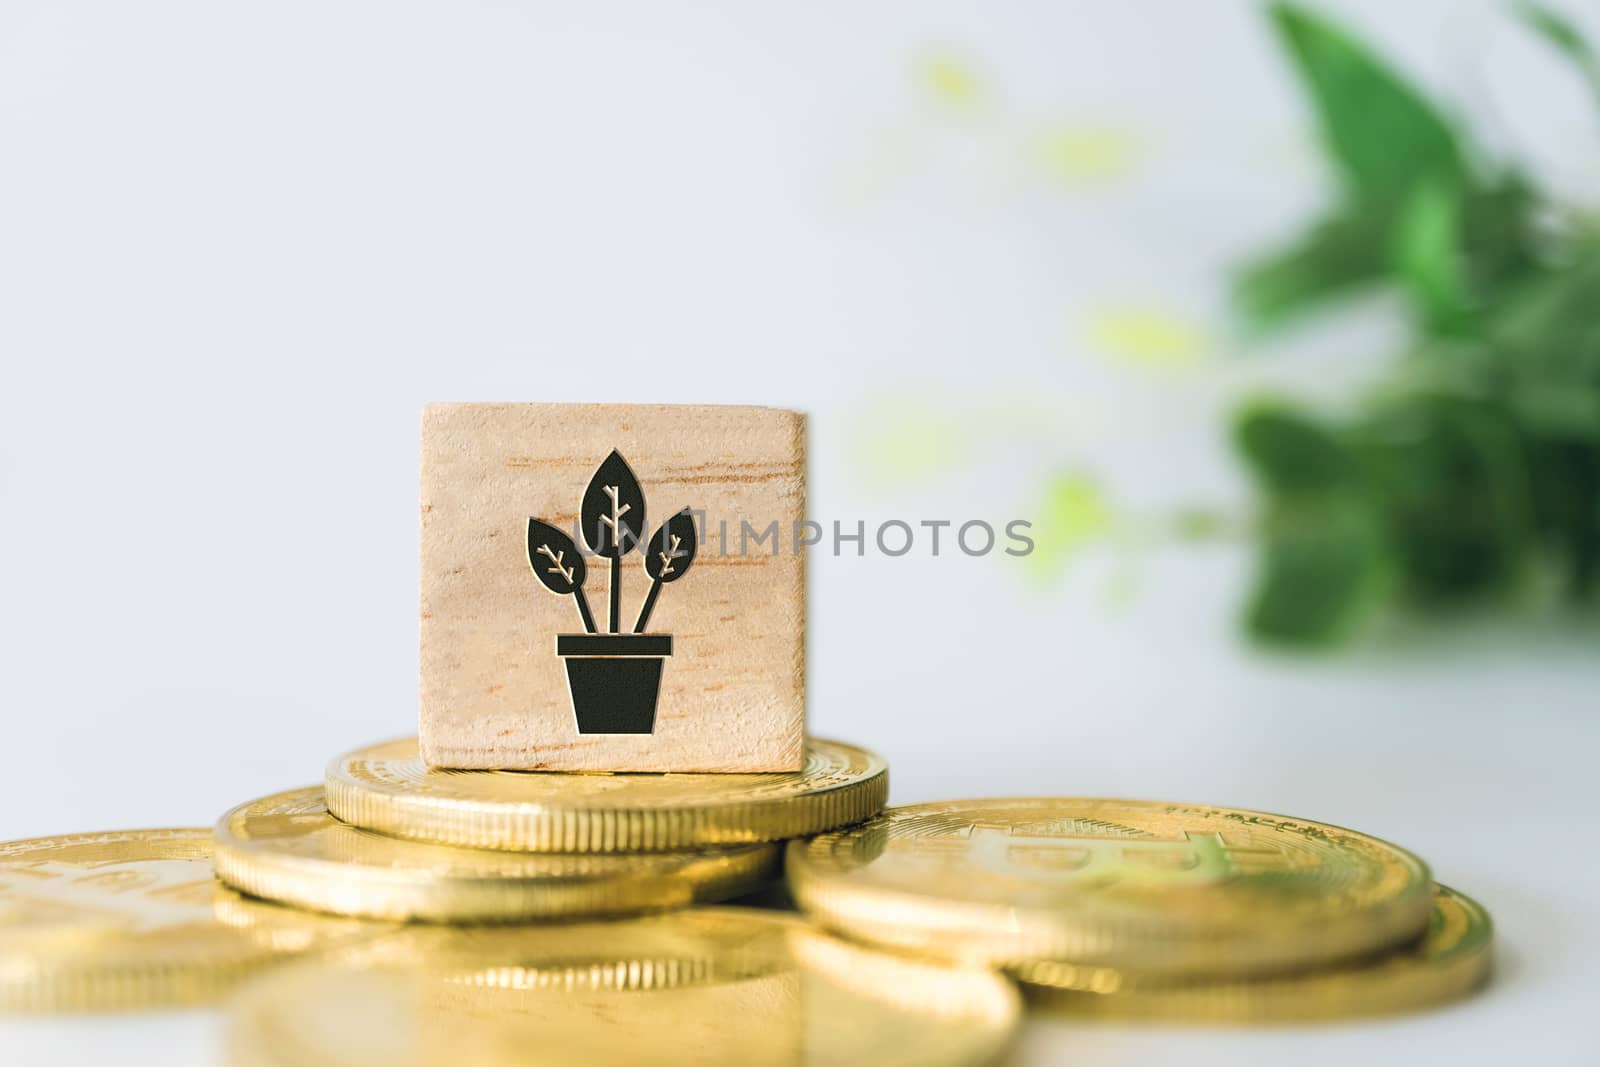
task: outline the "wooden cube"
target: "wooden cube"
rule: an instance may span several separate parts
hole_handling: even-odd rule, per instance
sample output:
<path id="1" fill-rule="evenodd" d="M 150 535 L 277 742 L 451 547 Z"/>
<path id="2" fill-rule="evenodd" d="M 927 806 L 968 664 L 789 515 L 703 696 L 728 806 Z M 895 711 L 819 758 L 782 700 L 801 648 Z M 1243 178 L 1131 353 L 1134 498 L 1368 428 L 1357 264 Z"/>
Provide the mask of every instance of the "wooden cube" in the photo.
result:
<path id="1" fill-rule="evenodd" d="M 421 463 L 420 746 L 427 764 L 445 767 L 576 771 L 796 771 L 803 760 L 805 592 L 801 526 L 805 507 L 805 419 L 801 413 L 756 406 L 432 404 L 423 412 Z"/>

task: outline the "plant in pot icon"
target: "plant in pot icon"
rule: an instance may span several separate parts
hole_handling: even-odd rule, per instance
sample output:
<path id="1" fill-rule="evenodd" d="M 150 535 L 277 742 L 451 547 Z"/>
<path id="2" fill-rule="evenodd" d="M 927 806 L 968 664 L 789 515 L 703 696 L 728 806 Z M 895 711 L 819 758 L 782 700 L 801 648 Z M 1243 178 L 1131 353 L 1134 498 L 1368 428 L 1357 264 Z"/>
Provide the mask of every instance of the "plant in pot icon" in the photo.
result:
<path id="1" fill-rule="evenodd" d="M 528 520 L 527 553 L 533 572 L 550 592 L 574 596 L 585 632 L 556 635 L 556 653 L 564 660 L 578 731 L 585 734 L 653 734 L 663 661 L 672 654 L 672 635 L 644 632 L 662 587 L 684 576 L 693 561 L 698 541 L 690 509 L 679 511 L 658 528 L 643 551 L 644 568 L 652 583 L 631 634 L 619 632 L 622 557 L 641 545 L 637 531 L 645 528 L 645 500 L 640 484 L 620 453 L 614 449 L 594 474 L 582 500 L 579 531 L 593 555 L 610 560 L 611 575 L 607 632 L 598 631 L 583 588 L 587 570 L 585 558 L 572 538 L 554 526 L 532 517 Z"/>

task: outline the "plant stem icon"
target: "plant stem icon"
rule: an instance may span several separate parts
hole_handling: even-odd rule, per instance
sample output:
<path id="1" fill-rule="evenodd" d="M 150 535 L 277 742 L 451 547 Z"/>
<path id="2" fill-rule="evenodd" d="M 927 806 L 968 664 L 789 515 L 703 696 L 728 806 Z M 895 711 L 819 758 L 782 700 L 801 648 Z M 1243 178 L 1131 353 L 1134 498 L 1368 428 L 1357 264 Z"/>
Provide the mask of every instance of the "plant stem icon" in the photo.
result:
<path id="1" fill-rule="evenodd" d="M 644 568 L 652 583 L 631 634 L 620 632 L 621 557 L 640 546 L 646 511 L 644 493 L 630 467 L 615 449 L 599 466 L 583 495 L 579 516 L 580 534 L 592 553 L 611 562 L 607 632 L 598 632 L 583 586 L 587 573 L 585 560 L 573 539 L 554 526 L 536 518 L 528 519 L 527 555 L 534 574 L 551 593 L 574 596 L 585 633 L 557 634 L 556 651 L 565 663 L 579 733 L 653 733 L 663 660 L 672 654 L 672 635 L 644 633 L 662 586 L 680 579 L 690 568 L 698 546 L 692 513 L 686 508 L 666 520 L 643 549 Z"/>

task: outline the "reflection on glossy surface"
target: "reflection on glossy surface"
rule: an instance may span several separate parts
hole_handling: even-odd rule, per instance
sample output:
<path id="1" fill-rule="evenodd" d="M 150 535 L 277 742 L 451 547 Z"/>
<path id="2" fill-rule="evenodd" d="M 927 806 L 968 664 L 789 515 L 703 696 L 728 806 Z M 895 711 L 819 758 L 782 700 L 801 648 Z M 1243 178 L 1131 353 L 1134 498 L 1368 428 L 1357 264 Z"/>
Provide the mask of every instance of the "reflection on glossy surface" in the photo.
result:
<path id="1" fill-rule="evenodd" d="M 389 927 L 312 916 L 245 899 L 218 884 L 211 874 L 211 832 L 201 829 L 168 829 L 81 834 L 0 844 L 0 1011 L 100 1010 L 199 1003 L 210 1000 L 242 976 L 285 956 L 346 942 Z"/>
<path id="2" fill-rule="evenodd" d="M 412 930 L 339 954 L 339 967 L 302 966 L 280 972 L 252 987 L 235 1003 L 230 1049 L 236 1067 L 324 1065 L 331 1067 L 404 1067 L 440 1062 L 483 1064 L 716 1064 L 797 1067 L 804 1065 L 950 1065 L 991 1063 L 1007 1047 L 1018 1018 L 1017 994 L 1006 981 L 988 972 L 943 967 L 877 953 L 838 941 L 792 919 L 743 909 L 703 909 L 632 921 L 549 927 Z"/>

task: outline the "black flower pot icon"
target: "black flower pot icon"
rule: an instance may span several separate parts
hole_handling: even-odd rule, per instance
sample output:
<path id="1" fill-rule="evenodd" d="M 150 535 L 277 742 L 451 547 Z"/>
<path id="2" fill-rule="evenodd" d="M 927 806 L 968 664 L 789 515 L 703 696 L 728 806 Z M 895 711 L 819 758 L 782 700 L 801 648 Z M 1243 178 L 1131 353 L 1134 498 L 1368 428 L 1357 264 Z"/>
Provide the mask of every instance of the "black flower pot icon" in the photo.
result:
<path id="1" fill-rule="evenodd" d="M 556 635 L 556 654 L 564 659 L 578 732 L 586 734 L 653 734 L 664 660 L 672 654 L 672 635 L 643 632 L 663 586 L 683 577 L 693 561 L 698 540 L 690 510 L 679 511 L 657 530 L 644 550 L 644 568 L 652 583 L 632 633 L 619 633 L 621 558 L 641 544 L 637 531 L 644 530 L 645 500 L 638 481 L 619 452 L 613 451 L 597 470 L 584 495 L 580 515 L 581 535 L 594 556 L 610 560 L 611 572 L 607 632 L 598 632 L 583 587 L 587 572 L 585 558 L 572 538 L 552 525 L 530 517 L 528 528 L 528 559 L 535 574 L 550 592 L 574 596 L 585 632 Z"/>
<path id="2" fill-rule="evenodd" d="M 558 634 L 556 642 L 557 654 L 565 660 L 569 688 L 580 734 L 648 734 L 653 732 L 663 664 L 672 651 L 671 634 L 587 634 Z"/>

